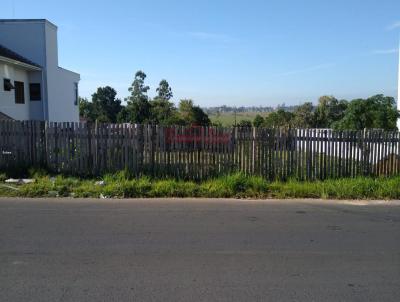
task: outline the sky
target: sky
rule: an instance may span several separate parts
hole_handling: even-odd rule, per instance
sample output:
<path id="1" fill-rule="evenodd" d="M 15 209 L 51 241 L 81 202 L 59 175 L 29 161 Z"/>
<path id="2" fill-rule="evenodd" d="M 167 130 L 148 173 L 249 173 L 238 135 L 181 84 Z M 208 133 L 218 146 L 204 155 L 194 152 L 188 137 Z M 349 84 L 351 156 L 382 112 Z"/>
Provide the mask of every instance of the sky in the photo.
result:
<path id="1" fill-rule="evenodd" d="M 225 0 L 180 1 L 176 0 L 116 0 L 112 1 L 52 0 L 11 0 L 2 3 L 0 18 L 45 18 L 58 26 L 59 65 L 81 74 L 80 91 L 81 96 L 90 98 L 91 94 L 99 87 L 108 85 L 116 89 L 121 100 L 129 95 L 128 89 L 137 70 L 142 70 L 148 75 L 146 82 L 151 88 L 149 95 L 154 97 L 159 81 L 166 78 L 173 89 L 175 103 L 184 98 L 190 98 L 203 107 L 223 105 L 238 106 L 275 106 L 279 104 L 297 105 L 306 101 L 317 102 L 320 95 L 333 95 L 339 98 L 351 99 L 379 94 L 397 97 L 398 51 L 400 32 L 400 0 L 273 0 L 249 0 L 245 1 Z"/>

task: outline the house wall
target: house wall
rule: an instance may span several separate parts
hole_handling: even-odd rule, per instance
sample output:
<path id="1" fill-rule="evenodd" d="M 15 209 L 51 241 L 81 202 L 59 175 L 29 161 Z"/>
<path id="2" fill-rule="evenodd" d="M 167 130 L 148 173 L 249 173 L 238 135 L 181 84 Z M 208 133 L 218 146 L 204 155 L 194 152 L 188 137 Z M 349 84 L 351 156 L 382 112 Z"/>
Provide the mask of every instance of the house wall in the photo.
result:
<path id="1" fill-rule="evenodd" d="M 0 44 L 1 44 L 30 60 L 44 67 L 46 66 L 45 32 L 45 22 L 41 20 L 25 22 L 23 21 L 0 20 Z"/>
<path id="2" fill-rule="evenodd" d="M 40 71 L 30 71 L 28 74 L 29 83 L 40 83 L 42 92 L 41 93 L 42 100 L 38 101 L 30 101 L 29 107 L 30 109 L 30 119 L 33 120 L 45 120 L 44 115 L 44 108 L 43 95 L 44 95 L 42 79 L 42 72 Z"/>
<path id="3" fill-rule="evenodd" d="M 30 110 L 29 89 L 29 76 L 27 71 L 11 65 L 0 62 L 0 77 L 1 81 L 0 86 L 0 111 L 16 120 L 30 120 Z M 25 96 L 25 104 L 15 104 L 15 90 L 8 91 L 4 91 L 3 79 L 5 78 L 10 79 L 13 84 L 14 80 L 24 82 Z"/>
<path id="4" fill-rule="evenodd" d="M 49 77 L 49 89 L 48 91 L 49 99 L 54 101 L 50 102 L 48 107 L 49 113 L 49 121 L 62 122 L 79 122 L 79 106 L 74 104 L 75 102 L 75 93 L 74 82 L 78 83 L 80 78 L 79 75 L 64 69 L 58 68 L 57 72 L 52 71 L 51 75 L 55 75 Z"/>
<path id="5" fill-rule="evenodd" d="M 80 75 L 59 67 L 58 60 L 57 29 L 51 26 L 47 26 L 46 29 L 47 69 L 47 77 L 48 89 L 47 94 L 50 101 L 48 105 L 48 120 L 56 122 L 79 122 L 79 106 L 74 105 L 75 99 L 75 94 L 74 83 L 80 81 Z"/>

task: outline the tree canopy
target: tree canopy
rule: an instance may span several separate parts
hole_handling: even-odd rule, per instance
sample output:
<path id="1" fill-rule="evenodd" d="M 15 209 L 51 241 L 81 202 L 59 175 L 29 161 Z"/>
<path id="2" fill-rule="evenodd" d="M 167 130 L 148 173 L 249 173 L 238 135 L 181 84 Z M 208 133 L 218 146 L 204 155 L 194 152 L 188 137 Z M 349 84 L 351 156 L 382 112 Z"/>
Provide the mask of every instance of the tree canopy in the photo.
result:
<path id="1" fill-rule="evenodd" d="M 397 110 L 395 101 L 393 97 L 386 97 L 382 95 L 378 95 L 365 99 L 358 99 L 354 100 L 349 103 L 342 119 L 333 126 L 338 129 L 360 130 L 365 129 L 374 129 L 395 130 L 397 121 L 399 114 Z"/>
<path id="2" fill-rule="evenodd" d="M 351 101 L 343 100 L 339 100 L 332 96 L 322 96 L 319 100 L 317 107 L 309 102 L 299 106 L 292 112 L 281 109 L 268 114 L 263 120 L 261 116 L 256 116 L 253 123 L 254 127 L 259 127 L 274 128 L 278 127 L 289 128 L 328 128 L 342 130 L 355 130 L 372 129 L 395 130 L 399 113 L 396 107 L 395 98 L 382 95 L 376 95 L 366 99 L 356 99 Z"/>
<path id="3" fill-rule="evenodd" d="M 201 125 L 206 126 L 211 124 L 209 117 L 200 107 L 195 105 L 193 101 L 188 99 L 181 100 L 178 109 L 172 101 L 173 95 L 173 91 L 167 80 L 161 80 L 156 91 L 156 95 L 152 100 L 148 95 L 150 87 L 145 84 L 146 74 L 142 71 L 138 71 L 135 75 L 134 79 L 131 85 L 128 89 L 130 96 L 124 100 L 128 103 L 124 107 L 120 100 L 116 98 L 117 92 L 111 86 L 99 87 L 92 97 L 91 102 L 86 99 L 80 99 L 79 107 L 81 116 L 89 121 L 110 122 L 150 123 L 164 126 L 173 125 Z"/>
<path id="4" fill-rule="evenodd" d="M 143 71 L 138 71 L 135 75 L 134 80 L 131 86 L 128 90 L 131 94 L 127 99 L 126 113 L 123 114 L 127 117 L 127 122 L 138 123 L 146 123 L 150 122 L 151 118 L 151 105 L 147 94 L 150 88 L 149 86 L 146 86 L 144 82 L 147 76 Z"/>
<path id="5" fill-rule="evenodd" d="M 130 94 L 125 100 L 126 106 L 118 99 L 116 90 L 110 86 L 100 87 L 92 95 L 92 100 L 80 98 L 79 104 L 80 116 L 89 121 L 110 122 L 151 123 L 163 126 L 174 125 L 196 125 L 207 126 L 212 124 L 206 112 L 190 99 L 181 99 L 177 108 L 172 100 L 174 95 L 171 87 L 167 80 L 161 80 L 157 88 L 155 97 L 151 99 L 148 94 L 150 87 L 145 84 L 146 74 L 142 71 L 137 71 L 132 83 L 128 90 Z M 399 115 L 394 98 L 379 94 L 366 99 L 355 99 L 351 101 L 337 99 L 333 96 L 321 96 L 316 107 L 310 102 L 306 102 L 299 106 L 279 106 L 277 110 L 270 112 L 264 117 L 259 114 L 256 115 L 253 121 L 247 120 L 240 121 L 238 125 L 243 127 L 288 128 L 327 128 L 345 130 L 379 129 L 386 130 L 395 130 Z M 225 109 L 230 107 L 223 106 L 218 108 L 218 113 L 227 111 Z M 220 125 L 221 123 L 217 121 L 212 125 Z"/>
<path id="6" fill-rule="evenodd" d="M 105 87 L 99 87 L 96 92 L 92 96 L 92 102 L 90 102 L 86 99 L 81 99 L 79 104 L 81 116 L 90 121 L 109 122 L 113 123 L 117 122 L 118 115 L 122 109 L 121 102 L 120 100 L 116 98 L 117 92 L 110 85 Z"/>

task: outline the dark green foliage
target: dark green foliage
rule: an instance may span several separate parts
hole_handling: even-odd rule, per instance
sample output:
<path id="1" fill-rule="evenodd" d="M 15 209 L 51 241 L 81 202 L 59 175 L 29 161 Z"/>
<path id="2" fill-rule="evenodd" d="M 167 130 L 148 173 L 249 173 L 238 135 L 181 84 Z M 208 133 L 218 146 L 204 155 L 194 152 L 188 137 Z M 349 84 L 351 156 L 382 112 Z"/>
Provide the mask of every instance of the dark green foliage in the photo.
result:
<path id="1" fill-rule="evenodd" d="M 160 125 L 165 126 L 170 125 L 179 124 L 179 119 L 178 112 L 174 104 L 170 100 L 173 96 L 172 90 L 169 84 L 166 80 L 162 80 L 159 85 L 157 89 L 158 95 L 150 102 L 151 106 L 151 123 Z"/>
<path id="2" fill-rule="evenodd" d="M 180 101 L 179 108 L 179 112 L 181 120 L 181 124 L 186 125 L 210 126 L 211 122 L 208 116 L 199 106 L 195 106 L 192 100 L 185 99 Z"/>
<path id="3" fill-rule="evenodd" d="M 242 120 L 236 125 L 239 127 L 246 127 L 251 128 L 253 126 L 251 121 L 249 120 Z"/>
<path id="4" fill-rule="evenodd" d="M 281 127 L 288 128 L 292 126 L 293 118 L 293 113 L 285 111 L 284 109 L 279 109 L 275 112 L 270 113 L 265 119 L 264 126 L 264 127 L 271 128 L 277 127 Z"/>
<path id="5" fill-rule="evenodd" d="M 121 102 L 120 100 L 116 98 L 117 92 L 110 85 L 105 87 L 99 87 L 96 92 L 92 96 L 92 102 L 90 102 L 86 99 L 81 98 L 79 103 L 80 115 L 82 117 L 89 121 L 109 122 L 113 123 L 117 122 L 117 117 L 122 109 Z"/>
<path id="6" fill-rule="evenodd" d="M 116 98 L 117 93 L 110 85 L 105 87 L 99 87 L 96 92 L 92 95 L 92 99 L 93 109 L 96 115 L 96 120 L 103 122 L 109 122 L 113 123 L 117 122 L 117 117 L 122 108 L 120 100 Z"/>
<path id="7" fill-rule="evenodd" d="M 292 126 L 296 128 L 313 128 L 316 126 L 314 110 L 312 103 L 308 102 L 307 102 L 302 105 L 296 108 L 296 109 L 293 114 L 293 117 Z"/>
<path id="8" fill-rule="evenodd" d="M 81 117 L 89 121 L 93 121 L 96 120 L 96 112 L 95 114 L 93 103 L 89 102 L 86 98 L 79 98 L 79 109 L 80 117 Z"/>
<path id="9" fill-rule="evenodd" d="M 139 70 L 135 75 L 134 81 L 129 89 L 130 96 L 124 100 L 128 103 L 123 107 L 120 100 L 116 98 L 116 91 L 112 88 L 108 86 L 100 88 L 92 96 L 92 103 L 85 99 L 80 99 L 80 115 L 88 121 L 97 121 L 101 122 L 122 123 L 155 124 L 163 126 L 181 125 L 186 126 L 194 125 L 209 126 L 211 122 L 207 114 L 198 106 L 194 105 L 193 100 L 182 100 L 178 110 L 171 100 L 173 96 L 172 89 L 167 80 L 162 80 L 156 90 L 158 95 L 152 100 L 148 97 L 149 86 L 145 85 L 146 74 Z"/>
<path id="10" fill-rule="evenodd" d="M 158 92 L 157 98 L 160 99 L 167 101 L 171 100 L 173 96 L 172 89 L 167 81 L 168 80 L 163 79 L 160 83 L 159 86 L 156 91 Z"/>
<path id="11" fill-rule="evenodd" d="M 391 97 L 386 97 L 383 95 L 377 95 L 366 99 L 356 99 L 349 102 L 345 100 L 338 100 L 332 96 L 322 96 L 319 100 L 318 105 L 314 108 L 312 104 L 308 102 L 296 108 L 293 113 L 285 110 L 281 108 L 269 114 L 262 122 L 262 116 L 257 116 L 253 123 L 255 127 L 278 128 L 331 128 L 341 130 L 355 130 L 372 129 L 395 130 L 397 121 L 399 114 L 396 108 L 395 98 Z"/>
<path id="12" fill-rule="evenodd" d="M 395 130 L 397 121 L 399 114 L 396 108 L 396 104 L 394 98 L 381 95 L 377 95 L 366 99 L 357 99 L 350 102 L 344 114 L 344 118 L 334 125 L 336 129 L 349 129 L 353 130 L 374 129 Z"/>
<path id="13" fill-rule="evenodd" d="M 147 94 L 150 88 L 150 87 L 145 85 L 144 82 L 147 76 L 144 72 L 139 71 L 135 74 L 135 78 L 131 86 L 128 90 L 131 92 L 131 96 L 127 100 L 127 113 L 126 111 L 127 122 L 138 123 L 146 123 L 150 122 L 151 118 L 151 105 Z"/>
<path id="14" fill-rule="evenodd" d="M 258 114 L 254 119 L 253 124 L 253 126 L 257 128 L 262 127 L 265 121 L 263 117 L 262 116 Z"/>
<path id="15" fill-rule="evenodd" d="M 346 109 L 348 105 L 348 102 L 344 100 L 339 101 L 335 97 L 331 96 L 321 96 L 318 105 L 315 111 L 315 115 L 314 119 L 316 128 L 331 128 L 333 124 L 341 120 L 344 116 Z"/>

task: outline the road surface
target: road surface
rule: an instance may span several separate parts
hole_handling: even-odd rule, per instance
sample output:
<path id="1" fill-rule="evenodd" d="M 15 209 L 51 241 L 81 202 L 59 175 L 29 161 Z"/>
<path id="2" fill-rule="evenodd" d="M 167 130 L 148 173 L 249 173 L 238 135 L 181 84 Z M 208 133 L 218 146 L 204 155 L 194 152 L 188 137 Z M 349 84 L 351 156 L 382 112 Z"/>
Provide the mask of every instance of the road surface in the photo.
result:
<path id="1" fill-rule="evenodd" d="M 347 202 L 298 200 L 294 201 L 206 200 L 201 199 L 169 200 L 86 200 L 54 199 L 42 200 L 0 199 L 0 301 L 74 301 L 308 301 L 400 301 L 400 202 Z"/>

